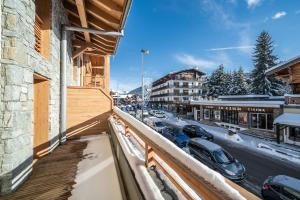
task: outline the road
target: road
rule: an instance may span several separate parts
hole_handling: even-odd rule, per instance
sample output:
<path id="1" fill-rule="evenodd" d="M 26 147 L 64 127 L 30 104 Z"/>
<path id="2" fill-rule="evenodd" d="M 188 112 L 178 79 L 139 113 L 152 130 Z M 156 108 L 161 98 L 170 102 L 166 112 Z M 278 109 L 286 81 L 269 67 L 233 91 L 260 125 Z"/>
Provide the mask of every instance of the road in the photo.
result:
<path id="1" fill-rule="evenodd" d="M 261 197 L 261 188 L 264 181 L 268 176 L 282 175 L 286 175 L 300 179 L 300 166 L 292 162 L 275 157 L 270 156 L 270 154 L 266 154 L 262 152 L 246 147 L 243 145 L 230 141 L 215 137 L 214 142 L 218 144 L 228 151 L 232 156 L 240 161 L 244 165 L 246 169 L 247 177 L 243 183 L 240 183 L 240 185 L 249 191 Z"/>
<path id="2" fill-rule="evenodd" d="M 224 141 L 226 140 L 215 139 L 214 142 L 218 144 L 228 151 L 231 155 L 237 159 L 242 163 L 243 163 L 246 169 L 247 177 L 245 181 L 241 186 L 260 196 L 260 190 L 264 180 L 269 176 L 272 176 L 282 174 L 294 177 L 300 179 L 300 167 L 287 161 L 272 157 L 261 153 L 257 151 L 254 151 L 243 146 L 235 144 L 233 146 L 232 142 Z"/>

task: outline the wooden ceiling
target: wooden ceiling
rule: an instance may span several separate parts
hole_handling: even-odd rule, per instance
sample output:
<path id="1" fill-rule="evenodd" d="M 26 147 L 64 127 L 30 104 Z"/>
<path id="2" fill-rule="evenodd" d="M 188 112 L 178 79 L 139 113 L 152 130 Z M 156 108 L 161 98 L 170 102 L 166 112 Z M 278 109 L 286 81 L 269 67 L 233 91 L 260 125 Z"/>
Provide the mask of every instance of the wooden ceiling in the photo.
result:
<path id="1" fill-rule="evenodd" d="M 126 19 L 127 12 L 129 8 L 131 0 L 63 0 L 63 3 L 68 15 L 68 17 L 71 26 L 81 27 L 95 29 L 99 30 L 120 32 L 123 28 L 123 24 Z M 73 53 L 73 58 L 79 55 L 83 52 L 86 54 L 95 55 L 106 55 L 115 54 L 116 49 L 118 45 L 119 39 L 118 37 L 98 35 L 93 34 L 86 32 L 83 33 L 79 32 L 74 32 L 74 36 L 72 42 L 74 50 Z"/>

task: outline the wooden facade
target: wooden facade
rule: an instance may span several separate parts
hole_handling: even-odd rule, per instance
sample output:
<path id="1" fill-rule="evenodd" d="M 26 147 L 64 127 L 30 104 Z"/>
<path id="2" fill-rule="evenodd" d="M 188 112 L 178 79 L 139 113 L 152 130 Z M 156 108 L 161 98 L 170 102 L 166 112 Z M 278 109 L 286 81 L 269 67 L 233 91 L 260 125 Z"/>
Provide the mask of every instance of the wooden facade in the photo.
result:
<path id="1" fill-rule="evenodd" d="M 293 58 L 274 67 L 266 71 L 267 75 L 271 76 L 275 76 L 284 80 L 290 85 L 292 90 L 293 94 L 300 94 L 300 56 Z"/>
<path id="2" fill-rule="evenodd" d="M 75 87 L 68 87 L 67 110 L 67 137 L 87 135 L 99 134 L 108 130 L 107 123 L 107 119 L 111 114 L 113 103 L 112 97 L 101 88 Z"/>
<path id="3" fill-rule="evenodd" d="M 35 74 L 33 78 L 34 80 L 34 96 L 33 100 L 34 106 L 34 118 L 33 123 L 34 129 L 33 144 L 34 158 L 38 158 L 46 154 L 47 154 L 49 145 L 48 142 L 48 128 L 49 124 L 48 120 L 49 112 L 49 81 L 45 78 L 39 75 Z"/>

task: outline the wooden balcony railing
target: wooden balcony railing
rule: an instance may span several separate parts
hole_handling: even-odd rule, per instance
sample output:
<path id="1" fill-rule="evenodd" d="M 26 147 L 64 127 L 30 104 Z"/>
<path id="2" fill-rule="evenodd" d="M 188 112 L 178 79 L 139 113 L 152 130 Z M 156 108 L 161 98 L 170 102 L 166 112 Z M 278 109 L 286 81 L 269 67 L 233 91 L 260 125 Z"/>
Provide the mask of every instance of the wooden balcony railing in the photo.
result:
<path id="1" fill-rule="evenodd" d="M 113 117 L 108 120 L 112 127 L 116 125 L 124 127 L 123 128 L 125 136 L 135 140 L 144 152 L 144 158 L 145 168 L 154 165 L 159 168 L 180 192 L 188 199 L 208 199 L 212 200 L 241 199 L 248 199 L 255 200 L 259 198 L 236 184 L 225 178 L 218 173 L 210 169 L 206 166 L 192 157 L 174 144 L 152 129 L 128 114 L 115 107 L 113 111 Z M 150 188 L 147 192 L 151 192 Z"/>
<path id="2" fill-rule="evenodd" d="M 104 88 L 105 86 L 105 80 L 104 76 L 97 75 L 95 76 L 90 75 L 87 75 L 83 76 L 83 86 L 86 87 L 99 87 Z"/>

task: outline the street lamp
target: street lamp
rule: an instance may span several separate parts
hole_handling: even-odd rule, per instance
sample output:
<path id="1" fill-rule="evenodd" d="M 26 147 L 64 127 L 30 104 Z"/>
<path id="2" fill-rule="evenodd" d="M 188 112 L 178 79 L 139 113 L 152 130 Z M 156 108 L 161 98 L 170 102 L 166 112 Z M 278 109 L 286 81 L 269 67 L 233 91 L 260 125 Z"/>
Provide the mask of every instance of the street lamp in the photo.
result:
<path id="1" fill-rule="evenodd" d="M 149 50 L 141 49 L 141 71 L 142 81 L 141 79 L 142 83 L 142 114 L 141 119 L 143 122 L 144 106 L 144 55 L 148 55 L 150 53 Z"/>

